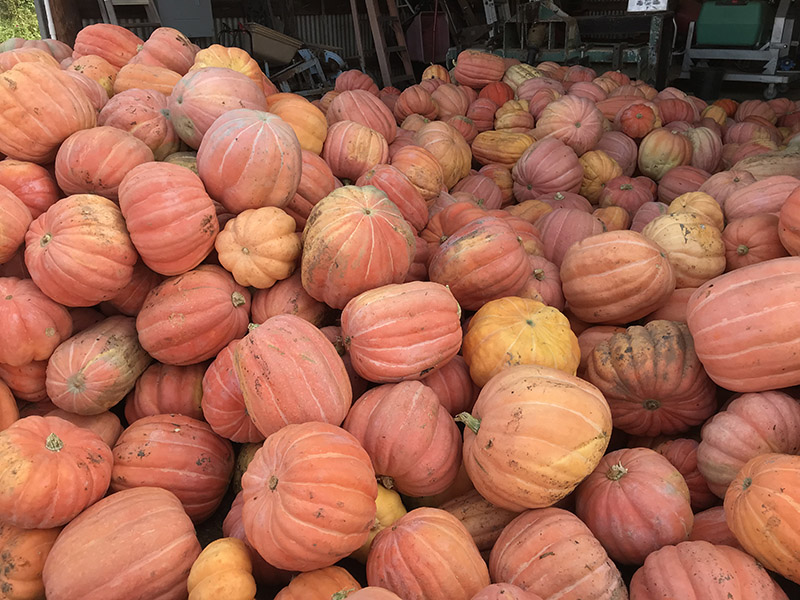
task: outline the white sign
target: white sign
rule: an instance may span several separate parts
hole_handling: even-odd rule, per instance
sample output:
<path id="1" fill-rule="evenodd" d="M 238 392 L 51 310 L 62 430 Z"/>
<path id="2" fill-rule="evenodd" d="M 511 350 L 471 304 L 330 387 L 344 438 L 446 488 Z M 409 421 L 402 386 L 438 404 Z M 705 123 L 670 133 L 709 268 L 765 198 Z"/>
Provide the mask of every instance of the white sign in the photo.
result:
<path id="1" fill-rule="evenodd" d="M 628 0 L 628 12 L 653 12 L 666 11 L 668 6 L 668 0 Z"/>

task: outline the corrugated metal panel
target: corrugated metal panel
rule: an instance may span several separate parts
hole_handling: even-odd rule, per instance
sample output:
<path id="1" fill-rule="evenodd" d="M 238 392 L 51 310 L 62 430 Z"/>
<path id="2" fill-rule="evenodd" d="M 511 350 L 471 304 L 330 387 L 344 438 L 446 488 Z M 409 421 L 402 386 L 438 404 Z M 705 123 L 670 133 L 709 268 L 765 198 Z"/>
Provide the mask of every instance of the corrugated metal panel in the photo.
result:
<path id="1" fill-rule="evenodd" d="M 357 66 L 358 51 L 352 17 L 349 13 L 338 15 L 297 15 L 298 37 L 304 41 L 313 44 L 333 46 L 341 49 L 342 58 L 352 58 L 353 66 Z M 371 35 L 367 15 L 360 15 L 359 23 L 363 47 L 367 55 L 374 54 L 375 48 Z"/>

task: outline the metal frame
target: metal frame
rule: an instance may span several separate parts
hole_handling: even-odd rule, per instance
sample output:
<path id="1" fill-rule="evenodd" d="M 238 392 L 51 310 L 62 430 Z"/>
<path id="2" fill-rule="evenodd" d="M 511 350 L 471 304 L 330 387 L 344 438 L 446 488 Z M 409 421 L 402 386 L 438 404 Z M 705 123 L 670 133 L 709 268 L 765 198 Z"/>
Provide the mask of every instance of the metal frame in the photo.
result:
<path id="1" fill-rule="evenodd" d="M 795 23 L 794 19 L 788 18 L 788 12 L 793 0 L 780 0 L 776 13 L 769 40 L 758 49 L 717 48 L 693 46 L 696 22 L 690 22 L 680 78 L 689 78 L 694 67 L 708 66 L 707 60 L 724 60 L 765 63 L 761 73 L 725 72 L 722 81 L 737 81 L 763 83 L 768 83 L 763 95 L 769 99 L 777 95 L 776 85 L 786 85 L 800 78 L 800 71 L 779 71 L 779 60 L 789 56 L 791 50 L 799 44 L 792 39 Z"/>

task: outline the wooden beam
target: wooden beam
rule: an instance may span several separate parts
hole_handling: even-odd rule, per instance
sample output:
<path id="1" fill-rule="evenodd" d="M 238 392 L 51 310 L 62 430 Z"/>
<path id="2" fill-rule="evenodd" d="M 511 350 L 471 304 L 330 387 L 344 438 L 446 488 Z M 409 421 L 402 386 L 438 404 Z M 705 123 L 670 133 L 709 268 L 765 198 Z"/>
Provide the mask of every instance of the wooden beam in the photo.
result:
<path id="1" fill-rule="evenodd" d="M 57 39 L 71 46 L 74 44 L 76 35 L 82 27 L 78 0 L 44 0 L 50 5 L 50 11 L 55 30 L 51 34 Z"/>

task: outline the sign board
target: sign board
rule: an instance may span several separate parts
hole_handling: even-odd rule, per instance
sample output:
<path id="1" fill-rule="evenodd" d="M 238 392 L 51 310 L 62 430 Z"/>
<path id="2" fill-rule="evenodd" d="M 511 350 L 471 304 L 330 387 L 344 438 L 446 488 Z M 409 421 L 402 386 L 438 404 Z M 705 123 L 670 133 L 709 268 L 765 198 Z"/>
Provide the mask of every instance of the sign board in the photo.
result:
<path id="1" fill-rule="evenodd" d="M 668 7 L 668 0 L 628 0 L 628 4 L 627 8 L 628 12 L 659 12 L 666 11 Z"/>

